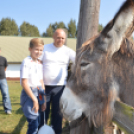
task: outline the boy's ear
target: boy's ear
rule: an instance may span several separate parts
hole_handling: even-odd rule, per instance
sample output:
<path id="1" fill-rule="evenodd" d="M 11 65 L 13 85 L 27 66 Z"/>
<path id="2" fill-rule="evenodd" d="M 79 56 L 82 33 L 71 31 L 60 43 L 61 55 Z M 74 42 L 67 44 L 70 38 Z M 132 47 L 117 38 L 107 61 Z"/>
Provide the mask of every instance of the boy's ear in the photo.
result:
<path id="1" fill-rule="evenodd" d="M 31 50 L 30 46 L 28 50 L 31 51 Z"/>

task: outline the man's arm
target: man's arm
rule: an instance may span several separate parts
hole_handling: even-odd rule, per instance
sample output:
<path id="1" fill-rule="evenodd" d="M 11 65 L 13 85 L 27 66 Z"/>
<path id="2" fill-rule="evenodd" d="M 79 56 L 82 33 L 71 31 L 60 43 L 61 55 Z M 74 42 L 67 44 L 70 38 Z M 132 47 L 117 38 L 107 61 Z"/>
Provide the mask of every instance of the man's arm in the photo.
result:
<path id="1" fill-rule="evenodd" d="M 69 58 L 73 64 L 74 63 L 75 63 L 76 52 L 71 49 L 70 48 Z"/>
<path id="2" fill-rule="evenodd" d="M 5 67 L 5 72 L 7 69 L 7 67 Z"/>
<path id="3" fill-rule="evenodd" d="M 28 96 L 31 98 L 33 102 L 33 106 L 32 110 L 36 111 L 34 112 L 37 113 L 39 108 L 38 103 L 38 101 L 36 97 L 33 93 L 31 89 L 28 84 L 28 82 L 26 78 L 22 78 L 22 86 Z"/>
<path id="4" fill-rule="evenodd" d="M 5 72 L 7 70 L 7 66 L 8 66 L 6 58 L 5 59 Z"/>

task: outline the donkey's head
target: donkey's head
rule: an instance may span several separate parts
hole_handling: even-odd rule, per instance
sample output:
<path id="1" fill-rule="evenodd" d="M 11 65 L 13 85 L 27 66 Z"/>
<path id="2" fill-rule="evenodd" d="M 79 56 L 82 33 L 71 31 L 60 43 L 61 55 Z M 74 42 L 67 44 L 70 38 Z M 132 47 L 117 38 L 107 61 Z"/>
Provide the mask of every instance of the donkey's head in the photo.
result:
<path id="1" fill-rule="evenodd" d="M 93 123 L 98 126 L 102 123 L 106 123 L 112 118 L 114 106 L 114 102 L 118 96 L 120 88 L 120 84 L 121 84 L 115 76 L 118 70 L 117 63 L 118 58 L 121 58 L 121 49 L 124 46 L 130 46 L 131 42 L 125 38 L 130 37 L 133 31 L 134 13 L 134 0 L 127 0 L 123 5 L 115 16 L 113 20 L 109 22 L 102 32 L 97 36 L 84 43 L 83 47 L 79 50 L 78 50 L 75 64 L 72 68 L 72 74 L 69 80 L 61 98 L 60 102 L 61 106 L 61 110 L 66 118 L 71 121 L 77 119 L 83 114 L 88 117 L 89 123 Z M 124 52 L 127 49 L 123 49 Z M 128 54 L 126 51 L 126 55 Z"/>

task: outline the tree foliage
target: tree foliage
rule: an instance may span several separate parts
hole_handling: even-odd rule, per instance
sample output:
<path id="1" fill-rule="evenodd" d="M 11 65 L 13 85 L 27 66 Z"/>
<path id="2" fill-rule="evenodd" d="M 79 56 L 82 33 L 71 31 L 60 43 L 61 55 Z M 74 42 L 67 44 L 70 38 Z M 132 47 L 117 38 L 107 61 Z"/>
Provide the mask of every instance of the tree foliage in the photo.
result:
<path id="1" fill-rule="evenodd" d="M 18 27 L 15 21 L 15 20 L 8 18 L 3 18 L 0 22 L 0 34 L 3 35 L 18 35 Z"/>
<path id="2" fill-rule="evenodd" d="M 71 19 L 68 25 L 68 38 L 75 38 L 76 36 L 76 24 L 75 20 L 73 20 Z"/>
<path id="3" fill-rule="evenodd" d="M 46 28 L 46 32 L 43 33 L 43 36 L 46 37 L 52 37 L 54 32 L 57 28 L 61 28 L 66 29 L 66 27 L 64 23 L 65 22 L 58 22 L 60 23 L 55 22 L 55 23 L 49 25 L 47 29 Z"/>
<path id="4" fill-rule="evenodd" d="M 65 22 L 59 22 L 57 28 L 61 28 L 66 29 L 66 27 L 64 23 Z"/>
<path id="5" fill-rule="evenodd" d="M 53 33 L 58 27 L 58 23 L 56 22 L 53 24 L 52 25 Z"/>
<path id="6" fill-rule="evenodd" d="M 33 25 L 29 24 L 29 23 L 24 21 L 20 27 L 20 34 L 23 36 L 28 36 L 33 37 L 33 36 L 37 37 L 41 36 L 39 34 L 39 31 L 37 27 Z"/>
<path id="7" fill-rule="evenodd" d="M 103 25 L 101 24 L 99 24 L 98 28 L 98 32 L 101 32 L 103 29 Z"/>
<path id="8" fill-rule="evenodd" d="M 51 24 L 50 24 L 46 31 L 46 36 L 48 37 L 52 37 L 53 35 L 53 28 Z"/>
<path id="9" fill-rule="evenodd" d="M 32 25 L 29 23 L 24 21 L 18 29 L 18 27 L 14 19 L 7 18 L 3 18 L 0 22 L 0 35 L 16 35 L 16 37 L 19 33 L 20 31 L 20 35 L 25 36 L 34 37 L 38 37 L 40 36 L 38 28 L 34 25 Z M 52 37 L 54 32 L 57 28 L 61 28 L 65 29 L 66 33 L 68 33 L 68 38 L 75 38 L 77 37 L 77 33 L 76 22 L 75 20 L 71 19 L 68 24 L 67 27 L 62 21 L 60 22 L 56 22 L 52 24 L 50 24 L 46 30 L 42 35 L 44 37 Z M 98 28 L 98 32 L 101 32 L 103 28 L 102 24 L 99 24 Z"/>

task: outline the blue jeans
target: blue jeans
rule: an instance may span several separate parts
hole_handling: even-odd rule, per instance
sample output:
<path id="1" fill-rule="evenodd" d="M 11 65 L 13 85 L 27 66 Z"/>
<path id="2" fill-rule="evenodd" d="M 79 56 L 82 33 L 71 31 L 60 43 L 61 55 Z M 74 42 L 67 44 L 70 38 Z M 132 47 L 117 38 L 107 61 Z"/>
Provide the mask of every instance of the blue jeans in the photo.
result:
<path id="1" fill-rule="evenodd" d="M 6 78 L 2 79 L 0 79 L 0 87 L 2 95 L 3 103 L 4 109 L 5 111 L 10 110 L 10 112 L 12 108 L 11 105 L 9 94 L 7 82 Z"/>
<path id="2" fill-rule="evenodd" d="M 27 118 L 28 123 L 28 127 L 27 134 L 37 134 L 38 130 L 38 116 L 35 120 L 31 119 L 29 119 Z"/>

